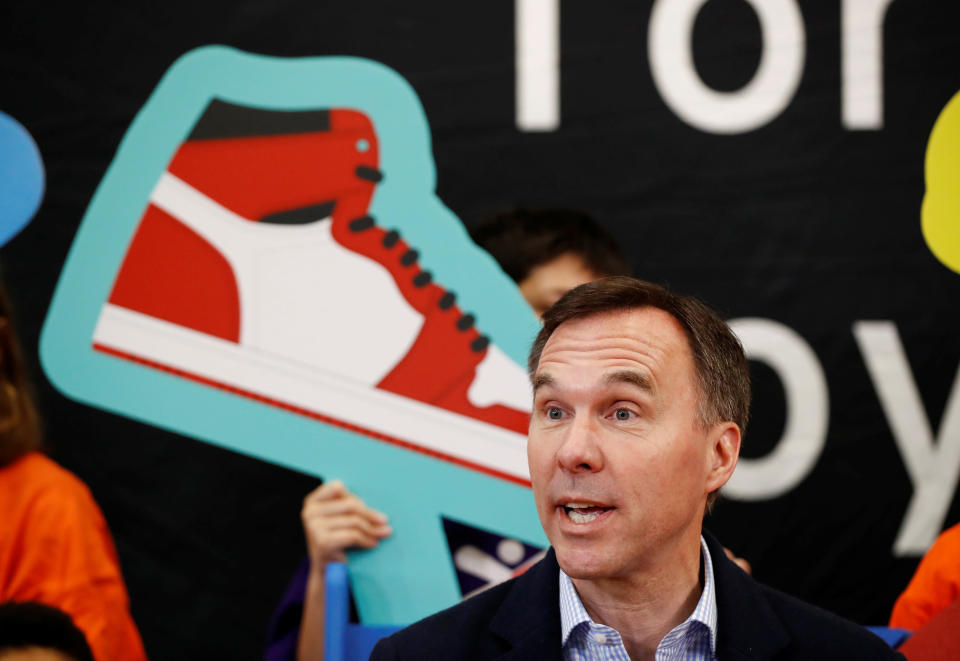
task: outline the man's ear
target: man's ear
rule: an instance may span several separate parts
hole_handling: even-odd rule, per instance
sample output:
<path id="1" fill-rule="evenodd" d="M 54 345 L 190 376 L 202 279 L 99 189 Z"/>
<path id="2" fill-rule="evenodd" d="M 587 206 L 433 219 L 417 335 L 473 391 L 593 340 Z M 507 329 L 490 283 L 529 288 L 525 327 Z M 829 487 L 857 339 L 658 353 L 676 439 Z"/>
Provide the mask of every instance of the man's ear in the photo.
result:
<path id="1" fill-rule="evenodd" d="M 723 486 L 732 475 L 738 460 L 741 443 L 741 433 L 739 428 L 734 422 L 721 422 L 712 427 L 708 436 L 708 469 L 706 489 L 708 493 L 716 490 Z"/>

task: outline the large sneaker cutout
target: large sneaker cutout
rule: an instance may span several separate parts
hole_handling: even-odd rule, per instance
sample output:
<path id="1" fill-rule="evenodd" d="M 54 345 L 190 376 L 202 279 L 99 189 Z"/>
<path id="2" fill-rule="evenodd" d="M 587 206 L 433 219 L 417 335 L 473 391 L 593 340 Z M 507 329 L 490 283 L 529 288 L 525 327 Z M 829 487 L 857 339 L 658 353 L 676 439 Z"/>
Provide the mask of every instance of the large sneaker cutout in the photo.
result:
<path id="1" fill-rule="evenodd" d="M 528 484 L 524 445 L 530 401 L 525 371 L 476 330 L 474 315 L 461 311 L 454 293 L 437 284 L 418 263 L 418 254 L 395 229 L 386 230 L 368 211 L 376 186 L 385 176 L 378 168 L 378 143 L 373 126 L 363 114 L 350 110 L 272 111 L 236 105 L 213 99 L 156 183 L 92 338 L 97 349 L 424 452 L 522 484 Z M 371 408 L 385 415 L 369 416 Z"/>
<path id="2" fill-rule="evenodd" d="M 512 538 L 545 544 L 528 487 L 524 449 L 529 386 L 521 368 L 537 323 L 513 284 L 470 240 L 460 221 L 437 199 L 428 125 L 414 92 L 397 74 L 379 64 L 353 58 L 269 59 L 218 46 L 190 52 L 173 64 L 130 127 L 87 210 L 65 264 L 41 335 L 41 362 L 48 377 L 62 392 L 85 403 L 325 478 L 341 478 L 371 506 L 388 513 L 396 533 L 375 551 L 352 554 L 349 569 L 364 623 L 405 623 L 457 602 L 460 596 L 439 514 Z"/>

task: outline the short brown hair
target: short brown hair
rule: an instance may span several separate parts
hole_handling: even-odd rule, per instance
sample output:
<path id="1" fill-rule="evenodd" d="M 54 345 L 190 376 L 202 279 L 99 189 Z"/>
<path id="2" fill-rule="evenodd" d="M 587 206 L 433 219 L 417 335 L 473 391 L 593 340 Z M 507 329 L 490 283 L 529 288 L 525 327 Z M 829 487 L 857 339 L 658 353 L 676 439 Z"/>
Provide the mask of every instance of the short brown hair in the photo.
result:
<path id="1" fill-rule="evenodd" d="M 518 207 L 502 212 L 481 222 L 470 230 L 471 239 L 495 259 L 506 274 L 519 284 L 529 276 L 532 270 L 566 254 L 578 255 L 589 270 L 601 276 L 629 275 L 632 271 L 615 238 L 589 215 L 572 209 Z"/>
<path id="2" fill-rule="evenodd" d="M 722 421 L 733 421 L 744 433 L 748 422 L 751 394 L 748 362 L 740 342 L 723 319 L 703 302 L 691 296 L 677 294 L 655 284 L 629 277 L 616 276 L 602 279 L 581 285 L 568 292 L 543 314 L 543 326 L 536 338 L 529 354 L 528 367 L 531 378 L 535 373 L 544 347 L 556 328 L 565 322 L 610 312 L 647 307 L 659 308 L 673 316 L 684 329 L 693 358 L 699 389 L 699 423 L 706 427 Z"/>
<path id="3" fill-rule="evenodd" d="M 0 467 L 10 463 L 28 452 L 41 449 L 43 440 L 40 420 L 34 403 L 35 399 L 22 349 L 14 325 L 11 306 L 1 279 L 0 282 Z"/>

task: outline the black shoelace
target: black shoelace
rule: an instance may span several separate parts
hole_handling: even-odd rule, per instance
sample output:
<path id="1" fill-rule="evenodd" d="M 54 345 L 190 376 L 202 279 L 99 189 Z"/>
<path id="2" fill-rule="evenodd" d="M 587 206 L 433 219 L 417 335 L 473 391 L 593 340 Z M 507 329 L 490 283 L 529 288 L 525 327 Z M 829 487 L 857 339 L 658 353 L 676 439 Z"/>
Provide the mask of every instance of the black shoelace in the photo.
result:
<path id="1" fill-rule="evenodd" d="M 372 216 L 366 215 L 353 219 L 348 223 L 348 227 L 351 232 L 359 233 L 370 229 L 376 226 L 376 221 Z M 355 173 L 359 178 L 376 183 L 383 179 L 383 173 L 377 169 L 366 166 L 358 166 Z M 409 249 L 400 254 L 399 261 L 402 266 L 408 268 L 416 264 L 420 252 L 414 249 Z M 413 286 L 420 289 L 433 281 L 433 275 L 427 270 L 420 270 L 412 279 Z M 475 318 L 473 314 L 468 313 L 460 316 L 455 323 L 458 331 L 466 331 L 475 325 Z M 400 240 L 400 233 L 395 229 L 391 229 L 383 236 L 382 245 L 389 250 L 393 248 Z M 457 297 L 452 291 L 446 290 L 439 300 L 438 305 L 441 310 L 448 310 L 454 303 Z M 475 352 L 481 352 L 488 346 L 490 341 L 486 335 L 481 335 L 471 342 L 470 349 Z"/>

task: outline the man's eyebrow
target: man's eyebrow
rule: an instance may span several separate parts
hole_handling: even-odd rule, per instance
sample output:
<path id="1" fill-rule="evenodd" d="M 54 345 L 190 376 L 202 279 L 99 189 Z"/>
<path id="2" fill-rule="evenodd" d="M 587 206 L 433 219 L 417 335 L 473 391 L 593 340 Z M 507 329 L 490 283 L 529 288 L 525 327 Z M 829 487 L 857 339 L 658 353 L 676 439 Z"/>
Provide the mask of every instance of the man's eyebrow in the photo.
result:
<path id="1" fill-rule="evenodd" d="M 532 380 L 533 391 L 536 392 L 539 388 L 553 385 L 555 382 L 554 378 L 549 374 L 545 373 L 537 373 Z"/>
<path id="2" fill-rule="evenodd" d="M 619 383 L 625 383 L 633 385 L 642 390 L 650 393 L 654 392 L 655 388 L 651 379 L 644 373 L 632 370 L 619 370 L 609 374 L 604 378 L 608 385 Z"/>

